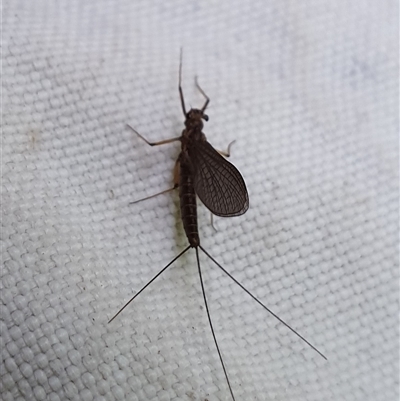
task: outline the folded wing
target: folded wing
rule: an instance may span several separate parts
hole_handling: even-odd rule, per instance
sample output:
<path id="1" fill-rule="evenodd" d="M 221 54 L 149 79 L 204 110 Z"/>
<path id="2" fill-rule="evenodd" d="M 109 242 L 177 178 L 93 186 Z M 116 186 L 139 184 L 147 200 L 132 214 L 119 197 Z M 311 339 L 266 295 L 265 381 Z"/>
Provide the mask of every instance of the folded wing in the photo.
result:
<path id="1" fill-rule="evenodd" d="M 243 214 L 248 210 L 249 204 L 249 200 L 246 185 L 239 171 L 213 148 L 207 141 L 199 141 L 191 144 L 188 150 L 191 162 L 194 181 L 194 186 L 196 193 L 205 206 L 214 214 L 219 216 L 226 217 L 237 216 Z"/>

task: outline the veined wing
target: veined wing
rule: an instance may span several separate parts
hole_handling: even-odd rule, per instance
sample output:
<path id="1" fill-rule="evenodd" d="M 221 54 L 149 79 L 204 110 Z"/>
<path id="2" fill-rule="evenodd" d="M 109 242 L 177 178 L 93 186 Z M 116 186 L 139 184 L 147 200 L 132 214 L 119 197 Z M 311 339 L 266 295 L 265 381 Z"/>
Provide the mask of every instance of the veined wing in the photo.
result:
<path id="1" fill-rule="evenodd" d="M 188 150 L 192 166 L 194 182 L 194 186 L 196 193 L 205 206 L 214 214 L 219 216 L 226 217 L 237 216 L 243 214 L 248 210 L 249 204 L 249 200 L 246 185 L 239 171 L 213 148 L 207 141 L 197 141 L 190 144 Z"/>

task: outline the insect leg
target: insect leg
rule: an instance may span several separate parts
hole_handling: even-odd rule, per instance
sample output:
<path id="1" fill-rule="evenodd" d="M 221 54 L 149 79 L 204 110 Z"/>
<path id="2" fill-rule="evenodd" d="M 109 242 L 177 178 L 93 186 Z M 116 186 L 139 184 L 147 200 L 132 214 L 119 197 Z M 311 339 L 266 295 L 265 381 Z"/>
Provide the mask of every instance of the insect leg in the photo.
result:
<path id="1" fill-rule="evenodd" d="M 173 187 L 162 191 L 156 194 L 128 203 L 131 204 L 129 205 L 133 204 L 146 200 L 153 198 L 166 193 L 170 192 L 179 187 L 179 170 L 180 172 L 179 161 L 180 160 L 179 157 L 175 164 L 174 171 L 174 185 Z"/>
<path id="2" fill-rule="evenodd" d="M 149 142 L 146 138 L 141 135 L 132 127 L 128 124 L 127 125 L 128 129 L 129 128 L 136 134 L 144 141 L 149 145 L 152 146 L 156 146 L 170 143 L 176 141 L 178 141 L 182 138 L 180 137 L 176 137 L 163 140 L 156 142 Z"/>
<path id="3" fill-rule="evenodd" d="M 174 185 L 174 187 L 164 190 L 158 193 L 141 199 L 134 201 L 133 201 L 129 203 L 130 205 L 141 202 L 142 201 L 150 199 L 158 196 L 172 191 L 178 187 L 178 185 Z"/>
<path id="4" fill-rule="evenodd" d="M 208 105 L 210 101 L 210 99 L 205 93 L 199 85 L 198 82 L 197 75 L 195 78 L 195 82 L 196 86 L 203 96 L 205 97 L 206 101 L 201 110 L 203 112 L 204 112 Z"/>
<path id="5" fill-rule="evenodd" d="M 189 250 L 191 246 L 189 246 L 186 248 L 177 256 L 170 262 L 158 273 L 144 286 L 143 286 L 141 290 L 134 295 L 116 314 L 110 319 L 108 323 L 111 323 L 128 305 L 142 292 L 156 279 L 170 266 L 178 259 Z"/>
<path id="6" fill-rule="evenodd" d="M 216 149 L 219 154 L 227 158 L 230 157 L 230 153 L 231 145 L 237 140 L 233 140 L 228 146 L 228 147 L 227 151 L 223 151 L 219 150 Z"/>
<path id="7" fill-rule="evenodd" d="M 178 85 L 179 91 L 181 104 L 183 113 L 185 118 L 186 118 L 187 113 L 186 112 L 185 106 L 183 93 L 181 85 L 182 71 L 182 63 L 183 51 L 181 47 L 180 53 L 180 57 L 179 74 L 179 87 Z"/>
<path id="8" fill-rule="evenodd" d="M 197 263 L 203 297 L 210 326 L 212 334 L 216 347 L 219 357 L 225 376 L 228 385 L 233 401 L 235 401 L 235 399 L 227 373 L 222 357 L 217 341 L 212 323 L 205 292 L 200 265 L 198 249 L 197 246 L 195 249 L 196 253 Z"/>
<path id="9" fill-rule="evenodd" d="M 217 232 L 218 231 L 214 225 L 214 220 L 213 216 L 214 216 L 212 212 L 210 212 L 210 223 L 215 232 Z"/>

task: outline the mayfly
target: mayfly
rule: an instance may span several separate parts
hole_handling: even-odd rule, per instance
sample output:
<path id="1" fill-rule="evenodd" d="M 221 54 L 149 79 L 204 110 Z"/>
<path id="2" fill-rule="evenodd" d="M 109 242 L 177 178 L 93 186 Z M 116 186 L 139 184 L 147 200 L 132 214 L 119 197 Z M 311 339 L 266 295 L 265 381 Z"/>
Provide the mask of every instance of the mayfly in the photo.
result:
<path id="1" fill-rule="evenodd" d="M 325 359 L 327 358 L 302 336 L 274 313 L 252 294 L 213 258 L 201 245 L 198 230 L 196 198 L 196 194 L 205 206 L 215 215 L 223 217 L 229 217 L 243 215 L 249 208 L 249 199 L 245 183 L 239 171 L 222 156 L 229 156 L 229 147 L 227 152 L 220 152 L 214 149 L 207 140 L 203 132 L 203 120 L 208 122 L 208 117 L 205 112 L 210 100 L 198 83 L 196 77 L 195 83 L 197 88 L 206 100 L 201 109 L 191 109 L 187 113 L 181 85 L 182 67 L 182 53 L 181 51 L 179 71 L 179 92 L 182 110 L 185 118 L 185 126 L 181 136 L 168 139 L 157 142 L 150 142 L 129 126 L 136 134 L 150 146 L 154 146 L 181 141 L 181 151 L 176 162 L 174 170 L 174 187 L 132 203 L 134 203 L 160 195 L 179 188 L 180 210 L 184 229 L 189 245 L 148 282 L 145 286 L 130 299 L 109 322 L 113 320 L 140 294 L 170 266 L 191 248 L 195 249 L 198 270 L 202 293 L 208 320 L 213 338 L 232 399 L 236 401 L 234 395 L 227 371 L 215 334 L 210 314 L 201 271 L 199 256 L 199 249 L 204 253 L 232 280 L 260 305 Z"/>

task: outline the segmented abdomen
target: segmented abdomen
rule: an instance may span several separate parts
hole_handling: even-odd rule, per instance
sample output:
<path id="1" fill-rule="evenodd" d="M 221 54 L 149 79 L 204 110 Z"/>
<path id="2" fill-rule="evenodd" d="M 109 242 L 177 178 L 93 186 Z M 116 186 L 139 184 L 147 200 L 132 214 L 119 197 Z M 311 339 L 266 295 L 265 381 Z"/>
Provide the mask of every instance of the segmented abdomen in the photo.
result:
<path id="1" fill-rule="evenodd" d="M 181 216 L 183 223 L 184 229 L 190 245 L 193 247 L 199 246 L 200 242 L 198 231 L 197 219 L 197 215 L 196 194 L 194 188 L 190 166 L 183 155 L 180 156 L 180 175 L 179 190 L 180 202 Z"/>

